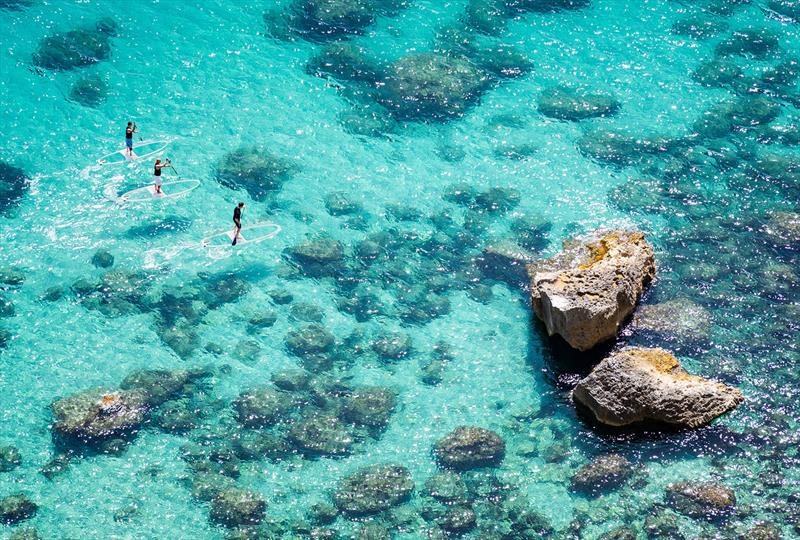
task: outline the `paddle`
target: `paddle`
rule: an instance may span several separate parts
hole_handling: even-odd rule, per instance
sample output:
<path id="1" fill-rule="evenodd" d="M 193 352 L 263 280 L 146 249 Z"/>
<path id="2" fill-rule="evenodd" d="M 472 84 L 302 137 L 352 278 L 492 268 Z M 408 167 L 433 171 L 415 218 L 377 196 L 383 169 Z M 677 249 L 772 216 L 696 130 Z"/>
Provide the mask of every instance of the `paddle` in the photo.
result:
<path id="1" fill-rule="evenodd" d="M 179 180 L 181 178 L 180 174 L 178 172 L 172 164 L 171 161 L 167 160 L 168 163 L 175 173 Z"/>

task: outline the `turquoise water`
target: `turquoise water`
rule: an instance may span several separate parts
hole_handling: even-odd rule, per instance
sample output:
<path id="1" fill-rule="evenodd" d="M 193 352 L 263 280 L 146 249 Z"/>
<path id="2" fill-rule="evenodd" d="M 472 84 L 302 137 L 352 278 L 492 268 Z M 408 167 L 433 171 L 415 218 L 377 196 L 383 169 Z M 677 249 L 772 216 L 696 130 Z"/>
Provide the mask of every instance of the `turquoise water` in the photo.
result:
<path id="1" fill-rule="evenodd" d="M 239 393 L 300 362 L 283 344 L 288 331 L 305 325 L 291 306 L 309 302 L 322 310 L 321 324 L 339 341 L 331 375 L 353 386 L 384 386 L 397 393 L 397 406 L 384 433 L 358 441 L 349 457 L 241 461 L 236 484 L 263 494 L 272 528 L 265 537 L 306 536 L 309 508 L 330 498 L 340 479 L 368 463 L 400 463 L 410 469 L 417 493 L 395 512 L 374 517 L 398 538 L 426 538 L 424 482 L 437 470 L 432 445 L 459 424 L 494 428 L 507 442 L 507 456 L 499 468 L 474 474 L 478 483 L 494 475 L 551 524 L 546 536 L 592 538 L 624 524 L 646 537 L 645 518 L 663 512 L 664 489 L 671 481 L 710 479 L 721 481 L 736 491 L 739 511 L 724 525 L 676 516 L 684 536 L 734 537 L 760 521 L 774 522 L 786 538 L 797 536 L 797 383 L 797 246 L 764 233 L 771 210 L 798 211 L 797 149 L 765 136 L 766 127 L 743 125 L 719 137 L 688 137 L 701 114 L 738 97 L 732 88 L 706 87 L 691 76 L 733 32 L 766 28 L 778 41 L 772 53 L 729 56 L 750 81 L 800 54 L 800 27 L 765 13 L 766 2 L 594 1 L 583 9 L 518 14 L 491 42 L 512 45 L 533 63 L 528 74 L 497 81 L 463 117 L 433 122 L 393 120 L 387 109 L 377 109 L 380 128 L 358 131 L 374 103 L 357 83 L 315 77 L 305 67 L 325 44 L 268 34 L 261 3 L 144 1 L 125 7 L 105 2 L 33 2 L 0 11 L 0 160 L 24 170 L 31 180 L 21 200 L 2 214 L 0 266 L 24 269 L 25 282 L 2 293 L 15 309 L 0 325 L 11 337 L 0 353 L 0 444 L 19 447 L 23 464 L 0 475 L 0 495 L 24 491 L 40 506 L 35 516 L 15 528 L 35 526 L 42 538 L 224 538 L 230 531 L 209 521 L 209 504 L 191 496 L 192 471 L 181 449 L 215 432 L 224 439 L 239 430 L 229 404 Z M 565 362 L 531 319 L 525 293 L 475 271 L 470 261 L 492 240 L 509 237 L 518 217 L 550 222 L 542 255 L 554 253 L 564 238 L 599 227 L 636 226 L 647 230 L 657 250 L 660 279 L 644 302 L 689 298 L 709 311 L 713 321 L 708 336 L 686 341 L 627 333 L 620 341 L 670 347 L 692 372 L 722 379 L 745 392 L 746 403 L 708 428 L 690 433 L 602 433 L 578 417 L 567 393 L 589 361 Z M 173 435 L 147 425 L 120 455 L 94 454 L 72 460 L 66 471 L 50 479 L 39 472 L 55 452 L 50 430 L 52 400 L 95 387 L 114 388 L 134 369 L 212 368 L 195 402 L 203 414 L 192 431 Z M 194 347 L 169 346 L 169 324 L 144 302 L 120 313 L 82 299 L 70 289 L 80 278 L 95 282 L 108 271 L 90 263 L 98 248 L 114 254 L 113 269 L 139 273 L 133 292 L 178 287 L 197 292 L 210 287 L 206 275 L 243 278 L 247 291 L 178 325 L 195 336 Z M 383 14 L 350 41 L 384 62 L 443 46 L 437 35 L 459 23 L 468 4 L 414 1 L 393 14 Z M 141 205 L 119 205 L 117 195 L 150 182 L 150 162 L 102 167 L 94 160 L 119 147 L 127 120 L 136 120 L 144 139 L 171 139 L 166 153 L 183 179 L 200 179 L 202 186 L 184 198 Z M 42 37 L 77 28 L 90 28 L 103 16 L 119 24 L 108 59 L 72 70 L 35 69 L 31 61 Z M 282 187 L 266 198 L 231 189 L 214 178 L 228 151 L 259 144 L 293 167 Z M 614 116 L 571 122 L 544 117 L 536 109 L 541 91 L 561 83 L 614 94 L 622 105 Z M 596 454 L 622 452 L 637 468 L 638 480 L 594 499 L 570 491 L 570 476 Z M 638 138 L 658 136 L 680 141 L 651 152 L 634 152 L 628 165 L 594 160 L 578 147 L 584 133 L 607 128 Z M 283 251 L 321 234 L 343 243 L 348 265 L 330 277 L 299 277 Z M 283 231 L 270 241 L 232 250 L 198 249 L 201 238 L 228 228 L 237 201 L 246 201 L 245 223 L 275 222 Z M 518 189 L 520 202 L 509 211 L 479 216 L 441 197 L 452 183 Z M 404 288 L 431 290 L 437 278 L 450 309 L 429 321 L 413 323 L 399 300 Z M 396 258 L 361 264 L 355 255 L 357 244 L 373 233 L 398 229 Z M 351 296 L 349 279 L 371 289 L 386 307 L 382 314 L 357 318 L 337 305 Z M 413 350 L 405 359 L 386 364 L 370 352 L 370 342 L 387 331 L 409 335 Z M 448 259 L 416 249 L 430 247 L 443 211 L 476 235 L 469 241 L 446 235 L 443 250 L 458 253 Z M 793 80 L 775 92 L 776 126 L 794 127 L 800 94 Z M 89 74 L 106 86 L 105 97 L 88 107 L 70 98 L 74 82 Z M 425 384 L 421 369 L 440 341 L 452 352 L 439 384 Z M 699 40 L 673 32 L 673 24 L 695 16 L 714 23 L 717 32 Z M 325 194 L 342 190 L 362 208 L 353 215 L 333 216 L 325 209 Z M 465 536 L 487 539 L 494 519 L 477 504 L 478 528 Z M 329 527 L 350 538 L 362 524 L 341 516 Z M 390 211 L 395 204 L 415 207 L 420 218 L 400 222 Z M 247 321 L 270 311 L 275 324 L 256 332 Z M 292 304 L 276 304 L 268 293 L 278 288 L 292 292 Z M 476 302 L 473 285 L 490 286 L 491 296 Z M 52 286 L 65 289 L 54 302 L 42 298 Z M 787 160 L 765 172 L 770 154 Z M 757 95 L 742 82 L 738 95 Z"/>

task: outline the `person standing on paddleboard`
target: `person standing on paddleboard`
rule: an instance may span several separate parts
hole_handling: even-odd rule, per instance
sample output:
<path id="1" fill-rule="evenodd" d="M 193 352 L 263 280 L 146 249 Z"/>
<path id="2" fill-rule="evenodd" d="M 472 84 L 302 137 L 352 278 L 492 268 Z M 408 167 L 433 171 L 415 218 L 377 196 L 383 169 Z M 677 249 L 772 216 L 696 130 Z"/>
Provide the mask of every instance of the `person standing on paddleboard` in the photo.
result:
<path id="1" fill-rule="evenodd" d="M 162 194 L 161 188 L 162 182 L 161 174 L 163 168 L 172 167 L 171 163 L 169 159 L 165 160 L 165 163 L 161 163 L 161 159 L 156 159 L 154 166 L 154 180 L 155 194 L 159 195 Z"/>
<path id="2" fill-rule="evenodd" d="M 243 202 L 239 202 L 237 206 L 235 207 L 233 217 L 233 221 L 235 225 L 234 230 L 233 236 L 232 247 L 236 245 L 240 231 L 242 227 L 241 222 L 241 216 L 242 210 L 245 206 Z"/>
<path id="3" fill-rule="evenodd" d="M 137 129 L 136 124 L 129 121 L 127 124 L 125 135 L 125 140 L 128 156 L 132 156 L 133 144 L 133 135 Z"/>

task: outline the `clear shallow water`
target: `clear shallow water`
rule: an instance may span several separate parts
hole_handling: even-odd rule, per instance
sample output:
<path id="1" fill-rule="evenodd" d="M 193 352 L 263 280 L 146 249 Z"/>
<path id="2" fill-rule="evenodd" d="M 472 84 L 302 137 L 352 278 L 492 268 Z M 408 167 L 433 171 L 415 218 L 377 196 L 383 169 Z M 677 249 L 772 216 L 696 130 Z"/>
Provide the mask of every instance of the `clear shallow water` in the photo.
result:
<path id="1" fill-rule="evenodd" d="M 696 168 L 673 181 L 659 211 L 641 211 L 608 199 L 614 189 L 664 166 L 670 156 L 655 155 L 632 167 L 609 166 L 587 158 L 575 145 L 586 129 L 618 129 L 636 136 L 685 136 L 701 113 L 735 94 L 695 83 L 690 75 L 732 31 L 752 26 L 777 32 L 781 51 L 766 59 L 732 57 L 751 77 L 798 54 L 798 26 L 766 17 L 758 3 L 738 7 L 728 16 L 706 15 L 726 28 L 705 41 L 671 34 L 672 24 L 711 6 L 652 1 L 633 8 L 622 2 L 597 1 L 582 10 L 526 14 L 510 22 L 501 39 L 527 54 L 534 64 L 530 74 L 494 86 L 463 118 L 445 123 L 402 123 L 380 138 L 352 135 L 340 122 L 353 109 L 348 90 L 306 73 L 305 64 L 322 46 L 299 39 L 290 43 L 266 36 L 261 6 L 205 1 L 200 8 L 173 1 L 141 4 L 123 12 L 104 3 L 35 3 L 21 11 L 0 11 L 2 160 L 25 170 L 33 180 L 20 205 L 3 217 L 0 265 L 25 268 L 25 284 L 7 292 L 16 312 L 1 323 L 14 337 L 2 351 L 0 441 L 20 448 L 23 465 L 0 476 L 0 494 L 24 490 L 41 506 L 31 524 L 46 538 L 223 538 L 227 531 L 208 522 L 208 504 L 193 499 L 186 485 L 190 472 L 179 451 L 200 432 L 177 436 L 146 428 L 122 456 L 100 455 L 74 461 L 66 472 L 50 481 L 38 472 L 52 455 L 49 404 L 54 399 L 96 386 L 114 387 L 133 369 L 215 365 L 210 393 L 226 405 L 242 391 L 299 362 L 284 348 L 284 335 L 302 323 L 291 318 L 290 306 L 272 305 L 266 291 L 281 287 L 324 310 L 324 326 L 341 341 L 357 330 L 370 337 L 389 329 L 410 334 L 415 353 L 388 367 L 367 354 L 337 365 L 336 373 L 355 385 L 382 385 L 397 392 L 398 407 L 381 437 L 361 443 L 349 458 L 241 463 L 238 484 L 265 495 L 268 519 L 301 519 L 314 502 L 327 500 L 339 479 L 364 464 L 397 462 L 410 468 L 418 492 L 435 469 L 431 445 L 457 425 L 474 424 L 498 430 L 509 446 L 497 476 L 520 490 L 560 535 L 571 536 L 570 523 L 582 523 L 582 537 L 591 538 L 624 523 L 643 533 L 645 516 L 664 499 L 665 485 L 682 479 L 720 479 L 736 491 L 741 512 L 720 535 L 769 519 L 793 536 L 790 495 L 797 492 L 796 454 L 796 254 L 782 245 L 771 245 L 754 225 L 764 221 L 770 209 L 793 209 L 797 199 L 796 183 L 772 192 L 732 179 L 772 150 L 796 159 L 796 149 L 780 145 L 756 145 L 748 134 L 721 139 L 744 148 L 733 167 Z M 686 345 L 634 334 L 631 341 L 672 348 L 693 372 L 722 378 L 744 390 L 748 402 L 710 428 L 689 434 L 637 436 L 601 434 L 578 419 L 567 393 L 579 370 L 563 365 L 534 326 L 523 294 L 484 277 L 494 294 L 486 304 L 473 301 L 463 290 L 449 289 L 450 312 L 424 325 L 406 325 L 391 316 L 360 322 L 336 308 L 339 295 L 331 279 L 287 279 L 281 251 L 321 232 L 341 242 L 348 253 L 368 234 L 394 227 L 430 234 L 432 224 L 391 221 L 386 207 L 396 202 L 414 206 L 427 218 L 446 209 L 463 224 L 464 210 L 441 199 L 452 182 L 466 182 L 479 191 L 495 186 L 516 188 L 522 196 L 514 211 L 490 220 L 479 244 L 507 236 L 513 217 L 543 215 L 550 223 L 548 254 L 573 233 L 605 226 L 643 226 L 657 247 L 660 278 L 646 302 L 687 296 L 712 312 L 710 339 Z M 183 360 L 161 340 L 153 312 L 110 317 L 82 305 L 70 293 L 57 303 L 40 300 L 46 289 L 103 275 L 89 261 L 99 247 L 115 255 L 114 269 L 148 269 L 152 285 L 197 284 L 197 272 L 236 273 L 251 283 L 246 296 L 208 312 L 195 326 L 199 347 Z M 145 138 L 175 138 L 168 151 L 182 177 L 204 182 L 193 195 L 173 203 L 124 207 L 107 197 L 149 181 L 148 165 L 94 168 L 93 161 L 117 146 L 126 119 L 136 119 Z M 414 2 L 394 17 L 381 17 L 355 42 L 388 62 L 412 51 L 431 51 L 437 32 L 459 20 L 466 3 Z M 109 60 L 73 71 L 32 73 L 31 56 L 43 36 L 91 24 L 106 15 L 120 23 Z M 241 144 L 261 144 L 300 167 L 270 201 L 255 201 L 214 181 L 214 165 Z M 623 104 L 617 116 L 572 123 L 548 119 L 535 110 L 540 91 L 556 84 L 578 84 L 615 94 Z M 247 201 L 246 221 L 277 221 L 284 229 L 273 241 L 217 259 L 200 250 L 173 250 L 228 226 L 232 206 L 239 199 Z M 592 456 L 609 451 L 621 452 L 644 471 L 646 480 L 590 500 L 569 491 L 569 476 Z M 354 229 L 324 210 L 324 194 L 342 189 L 362 204 L 367 230 Z M 108 84 L 107 99 L 95 109 L 67 100 L 73 82 L 84 73 L 98 73 Z M 420 366 L 438 341 L 448 342 L 454 356 L 436 387 L 420 382 Z M 278 314 L 275 325 L 254 337 L 244 322 L 268 308 Z M 687 538 L 724 529 L 682 517 L 678 521 Z M 527 160 L 498 156 L 510 145 L 534 147 Z M 792 125 L 798 111 L 785 99 L 775 124 Z M 425 534 L 420 524 L 397 529 L 398 538 L 420 538 Z M 333 526 L 347 537 L 358 525 L 341 517 Z M 226 422 L 226 414 L 208 412 L 209 430 Z M 242 342 L 256 339 L 261 352 L 241 355 Z M 134 502 L 139 508 L 127 521 L 113 516 Z M 418 281 L 428 277 L 417 259 L 408 268 Z M 442 148 L 463 152 L 463 160 L 444 161 Z M 713 266 L 712 277 L 698 279 L 700 262 Z M 202 349 L 209 342 L 224 348 L 220 356 Z M 416 496 L 405 509 L 424 504 Z"/>

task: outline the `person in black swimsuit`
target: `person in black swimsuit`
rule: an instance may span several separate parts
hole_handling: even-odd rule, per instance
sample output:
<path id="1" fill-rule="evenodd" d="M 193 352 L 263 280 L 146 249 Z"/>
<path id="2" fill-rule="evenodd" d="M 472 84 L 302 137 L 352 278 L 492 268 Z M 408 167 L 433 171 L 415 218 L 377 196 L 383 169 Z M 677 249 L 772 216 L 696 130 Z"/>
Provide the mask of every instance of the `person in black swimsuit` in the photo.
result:
<path id="1" fill-rule="evenodd" d="M 161 163 L 161 159 L 156 159 L 154 166 L 154 180 L 155 194 L 159 195 L 162 193 L 161 190 L 162 181 L 161 177 L 162 169 L 168 167 L 172 167 L 171 163 L 169 159 L 166 160 L 165 163 Z"/>
<path id="2" fill-rule="evenodd" d="M 125 135 L 125 140 L 128 156 L 132 156 L 133 144 L 133 135 L 137 129 L 136 124 L 129 121 L 127 124 Z"/>
<path id="3" fill-rule="evenodd" d="M 242 210 L 245 206 L 243 202 L 239 202 L 237 206 L 235 207 L 233 217 L 233 221 L 235 225 L 232 246 L 236 245 L 239 235 L 239 233 L 242 227 L 241 222 L 241 216 Z"/>

